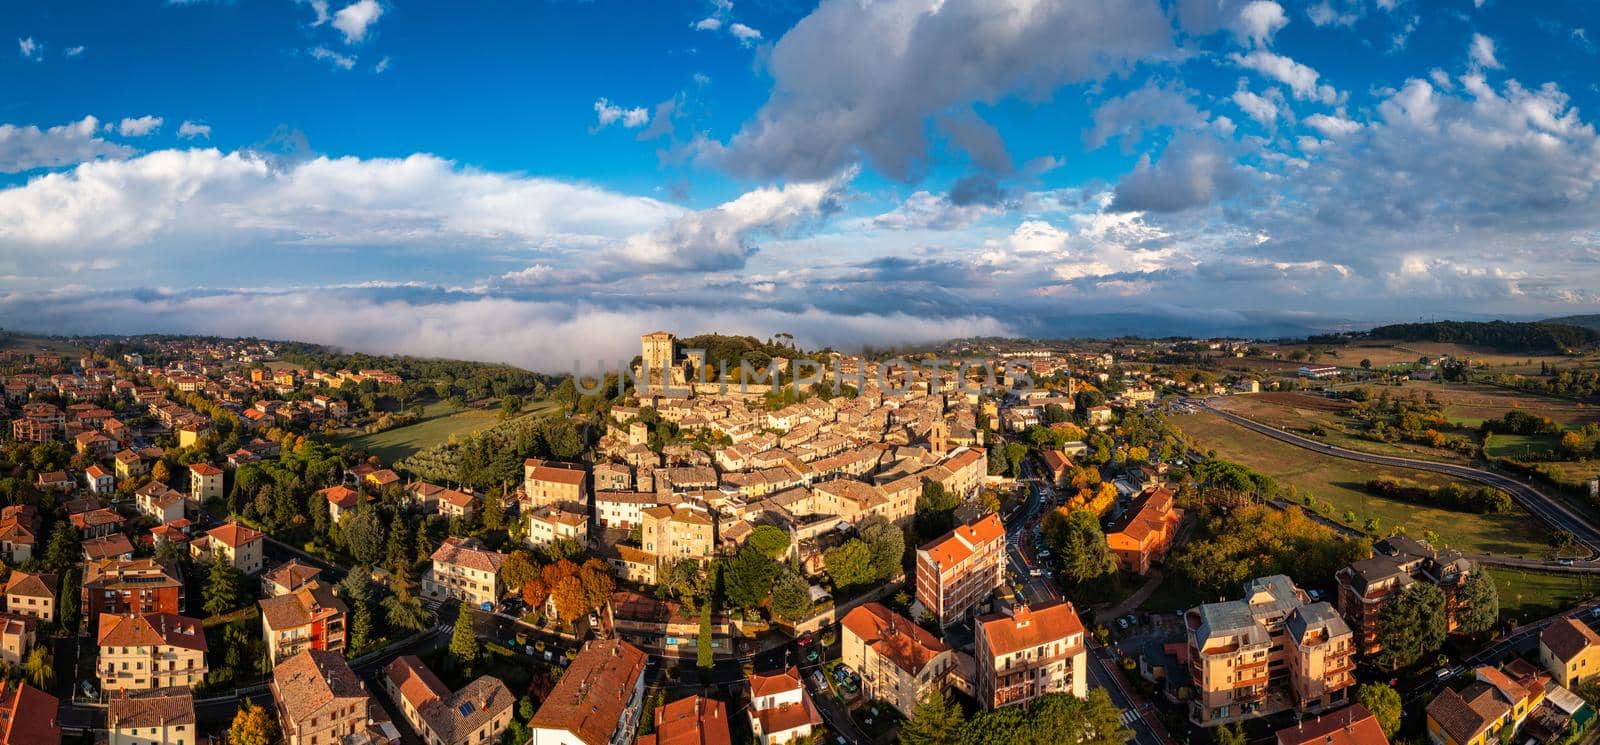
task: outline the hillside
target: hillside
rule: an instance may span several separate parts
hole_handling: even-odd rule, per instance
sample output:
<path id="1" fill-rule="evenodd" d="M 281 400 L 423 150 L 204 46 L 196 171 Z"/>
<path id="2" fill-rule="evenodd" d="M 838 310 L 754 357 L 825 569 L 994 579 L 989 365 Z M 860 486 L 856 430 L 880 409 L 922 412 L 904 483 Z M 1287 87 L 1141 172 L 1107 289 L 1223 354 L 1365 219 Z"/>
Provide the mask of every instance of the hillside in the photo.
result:
<path id="1" fill-rule="evenodd" d="M 1441 321 L 1440 322 L 1399 324 L 1376 327 L 1367 332 L 1368 338 L 1380 339 L 1453 343 L 1479 347 L 1505 352 L 1561 354 L 1592 347 L 1600 342 L 1600 330 L 1576 325 L 1545 322 L 1511 322 L 1501 321 L 1483 322 Z"/>
<path id="2" fill-rule="evenodd" d="M 1567 316 L 1545 319 L 1541 323 L 1573 326 L 1600 331 L 1600 314 L 1588 314 Z"/>

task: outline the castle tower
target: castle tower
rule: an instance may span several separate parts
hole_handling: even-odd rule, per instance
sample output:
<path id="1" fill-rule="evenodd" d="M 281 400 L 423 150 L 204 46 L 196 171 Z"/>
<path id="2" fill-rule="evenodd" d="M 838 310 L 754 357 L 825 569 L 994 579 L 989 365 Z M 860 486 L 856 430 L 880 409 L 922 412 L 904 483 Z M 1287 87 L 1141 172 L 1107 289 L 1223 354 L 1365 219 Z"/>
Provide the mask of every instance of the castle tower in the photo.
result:
<path id="1" fill-rule="evenodd" d="M 929 434 L 930 448 L 935 455 L 943 456 L 947 451 L 948 426 L 943 419 L 938 419 L 932 423 Z"/>
<path id="2" fill-rule="evenodd" d="M 673 364 L 676 356 L 676 339 L 673 334 L 663 331 L 658 331 L 641 337 L 642 347 L 642 364 L 652 380 L 663 379 L 658 377 Z"/>

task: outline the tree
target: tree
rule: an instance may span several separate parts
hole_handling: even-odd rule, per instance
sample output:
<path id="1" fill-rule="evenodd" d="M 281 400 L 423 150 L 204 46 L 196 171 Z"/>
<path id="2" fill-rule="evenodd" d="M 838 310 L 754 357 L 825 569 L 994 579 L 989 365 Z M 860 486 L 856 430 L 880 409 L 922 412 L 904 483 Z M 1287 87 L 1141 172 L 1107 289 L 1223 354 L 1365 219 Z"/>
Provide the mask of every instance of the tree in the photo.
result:
<path id="1" fill-rule="evenodd" d="M 479 653 L 478 640 L 472 628 L 472 612 L 465 601 L 460 601 L 456 621 L 449 649 L 450 658 L 465 675 L 470 675 L 471 666 L 475 663 Z"/>
<path id="2" fill-rule="evenodd" d="M 1388 670 L 1395 670 L 1411 664 L 1423 656 L 1440 648 L 1447 634 L 1444 593 L 1436 586 L 1429 583 L 1415 583 L 1403 590 L 1379 612 L 1377 638 L 1381 650 L 1378 655 L 1378 664 Z"/>
<path id="3" fill-rule="evenodd" d="M 1218 745 L 1247 745 L 1248 740 L 1240 723 L 1235 722 L 1218 727 L 1216 731 L 1216 737 Z"/>
<path id="4" fill-rule="evenodd" d="M 697 640 L 697 666 L 704 670 L 712 669 L 714 662 L 712 613 L 711 602 L 701 603 L 699 629 Z"/>
<path id="5" fill-rule="evenodd" d="M 386 560 L 386 565 L 395 575 L 410 575 L 413 568 L 412 555 L 409 539 L 410 533 L 404 521 L 403 514 L 398 509 L 391 521 L 387 537 Z"/>
<path id="6" fill-rule="evenodd" d="M 870 565 L 873 581 L 882 582 L 892 579 L 900 574 L 905 556 L 905 540 L 904 535 L 899 528 L 880 516 L 875 515 L 864 520 L 858 528 L 859 534 L 868 547 L 870 554 Z"/>
<path id="7" fill-rule="evenodd" d="M 1055 745 L 1061 743 L 1073 743 L 1077 745 L 1121 745 L 1134 734 L 1121 722 L 1122 711 L 1113 704 L 1105 690 L 1096 687 L 1083 700 L 1062 692 L 1046 694 L 1035 699 L 1024 713 L 1021 707 L 1011 706 L 978 713 L 961 726 L 959 742 L 965 745 Z"/>
<path id="8" fill-rule="evenodd" d="M 597 558 L 591 558 L 583 564 L 577 572 L 584 610 L 598 609 L 606 604 L 615 590 L 615 581 L 606 562 Z"/>
<path id="9" fill-rule="evenodd" d="M 271 745 L 278 740 L 278 728 L 276 720 L 264 707 L 258 706 L 245 699 L 238 710 L 229 729 L 228 738 L 229 745 Z"/>
<path id="10" fill-rule="evenodd" d="M 1356 692 L 1356 700 L 1376 717 L 1386 737 L 1393 739 L 1401 724 L 1402 701 L 1400 695 L 1391 687 L 1382 683 L 1373 683 L 1360 685 Z"/>
<path id="11" fill-rule="evenodd" d="M 857 538 L 824 552 L 824 567 L 837 588 L 842 589 L 851 588 L 874 582 L 871 551 L 865 542 Z"/>
<path id="12" fill-rule="evenodd" d="M 1080 509 L 1066 512 L 1064 508 L 1053 511 L 1045 518 L 1044 531 L 1048 543 L 1059 558 L 1064 575 L 1075 583 L 1080 584 L 1098 579 L 1115 572 L 1115 562 L 1100 526 L 1098 517 L 1091 511 Z"/>
<path id="13" fill-rule="evenodd" d="M 358 655 L 364 651 L 373 641 L 373 627 L 374 621 L 370 603 L 365 600 L 353 603 L 350 634 L 348 644 L 353 654 Z"/>
<path id="14" fill-rule="evenodd" d="M 814 606 L 810 596 L 810 586 L 801 576 L 785 568 L 779 575 L 773 585 L 770 607 L 774 615 L 780 619 L 791 622 L 799 621 L 809 616 Z"/>
<path id="15" fill-rule="evenodd" d="M 78 530 L 69 520 L 58 520 L 52 530 L 44 559 L 46 566 L 59 571 L 75 564 L 82 549 Z"/>
<path id="16" fill-rule="evenodd" d="M 790 538 L 787 532 L 775 526 L 766 524 L 755 527 L 745 545 L 753 546 L 762 553 L 774 559 L 781 557 L 788 550 L 790 543 Z"/>
<path id="17" fill-rule="evenodd" d="M 359 564 L 370 566 L 378 564 L 385 556 L 385 531 L 375 509 L 365 508 L 359 510 L 346 520 L 341 532 L 346 547 Z"/>
<path id="18" fill-rule="evenodd" d="M 240 606 L 243 601 L 242 593 L 240 587 L 242 580 L 242 574 L 225 560 L 220 557 L 213 557 L 204 593 L 204 603 L 203 608 L 206 613 L 213 616 L 228 612 Z"/>
<path id="19" fill-rule="evenodd" d="M 539 578 L 539 569 L 534 563 L 529 552 L 520 548 L 511 552 L 503 563 L 501 569 L 501 579 L 509 594 L 519 594 L 525 584 Z"/>
<path id="20" fill-rule="evenodd" d="M 909 745 L 956 745 L 959 741 L 959 735 L 963 719 L 961 708 L 949 700 L 940 688 L 932 686 L 915 707 L 910 716 L 901 726 L 900 741 Z"/>
<path id="21" fill-rule="evenodd" d="M 1492 629 L 1499 615 L 1499 603 L 1498 592 L 1492 579 L 1481 571 L 1474 571 L 1464 579 L 1461 591 L 1461 609 L 1457 617 L 1458 629 L 1464 634 L 1475 635 Z"/>
<path id="22" fill-rule="evenodd" d="M 733 558 L 723 563 L 721 575 L 724 598 L 729 607 L 742 609 L 754 608 L 762 604 L 770 593 L 780 566 L 770 555 L 748 541 Z"/>
<path id="23" fill-rule="evenodd" d="M 412 631 L 420 631 L 428 626 L 428 615 L 421 602 L 420 598 L 416 596 L 410 579 L 405 577 L 397 577 L 394 586 L 394 594 L 382 601 L 388 625 L 393 629 Z"/>
<path id="24" fill-rule="evenodd" d="M 48 691 L 54 685 L 55 671 L 52 657 L 45 645 L 39 645 L 29 652 L 24 664 L 24 674 L 29 683 L 39 689 Z"/>
<path id="25" fill-rule="evenodd" d="M 499 531 L 506 528 L 506 513 L 503 499 L 498 490 L 491 490 L 485 495 L 481 511 L 481 519 L 484 528 L 489 531 Z"/>
<path id="26" fill-rule="evenodd" d="M 513 417 L 520 413 L 523 407 L 523 400 L 521 396 L 513 394 L 502 398 L 499 417 L 502 421 Z"/>
<path id="27" fill-rule="evenodd" d="M 959 495 L 951 492 L 938 483 L 930 481 L 925 483 L 916 504 L 914 522 L 918 535 L 924 540 L 929 540 L 950 531 L 954 525 L 954 512 L 959 503 Z"/>

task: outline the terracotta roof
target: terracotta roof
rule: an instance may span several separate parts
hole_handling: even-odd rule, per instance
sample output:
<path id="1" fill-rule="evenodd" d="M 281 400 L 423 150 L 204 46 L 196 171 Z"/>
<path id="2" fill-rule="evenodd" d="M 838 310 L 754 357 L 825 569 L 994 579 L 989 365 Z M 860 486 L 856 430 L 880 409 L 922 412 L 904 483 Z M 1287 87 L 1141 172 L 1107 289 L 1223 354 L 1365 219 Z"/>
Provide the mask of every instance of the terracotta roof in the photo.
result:
<path id="1" fill-rule="evenodd" d="M 470 507 L 477 501 L 477 497 L 473 494 L 454 489 L 445 489 L 437 493 L 436 498 L 462 508 Z"/>
<path id="2" fill-rule="evenodd" d="M 308 583 L 319 576 L 323 570 L 303 563 L 296 559 L 292 559 L 274 569 L 266 575 L 267 581 L 292 591 Z"/>
<path id="3" fill-rule="evenodd" d="M 1488 728 L 1489 723 L 1498 719 L 1509 711 L 1511 704 L 1505 701 L 1493 686 L 1481 681 L 1475 681 L 1459 692 L 1447 687 L 1427 705 L 1427 715 L 1437 723 L 1442 730 L 1456 742 L 1466 743 Z"/>
<path id="4" fill-rule="evenodd" d="M 265 534 L 259 531 L 235 522 L 229 522 L 208 531 L 207 536 L 233 548 L 261 539 Z"/>
<path id="5" fill-rule="evenodd" d="M 654 718 L 656 745 L 731 745 L 731 740 L 725 703 L 717 700 L 694 695 L 658 707 L 655 711 Z"/>
<path id="6" fill-rule="evenodd" d="M 0 680 L 0 745 L 59 745 L 62 734 L 58 719 L 59 699 L 25 683 L 11 683 Z"/>
<path id="7" fill-rule="evenodd" d="M 353 508 L 359 504 L 360 496 L 358 492 L 341 485 L 338 485 L 321 490 L 319 493 L 324 495 L 330 503 L 345 509 Z"/>
<path id="8" fill-rule="evenodd" d="M 271 597 L 259 601 L 264 622 L 273 630 L 282 630 L 310 624 L 318 616 L 328 612 L 343 614 L 348 612 L 348 608 L 328 587 L 314 581 L 287 594 Z"/>
<path id="9" fill-rule="evenodd" d="M 462 742 L 487 722 L 508 711 L 515 701 L 509 690 L 500 679 L 490 676 L 481 676 L 453 693 L 415 656 L 408 655 L 397 658 L 385 670 L 385 674 L 393 682 L 400 694 L 434 733 L 445 742 Z"/>
<path id="10" fill-rule="evenodd" d="M 845 630 L 859 638 L 879 655 L 888 659 L 908 673 L 917 674 L 941 654 L 949 652 L 951 648 L 916 624 L 877 602 L 869 602 L 852 609 L 840 623 Z"/>
<path id="11" fill-rule="evenodd" d="M 957 527 L 945 535 L 930 542 L 919 548 L 919 552 L 926 552 L 939 567 L 948 567 L 956 565 L 970 557 L 975 552 L 976 547 L 1004 540 L 1005 528 L 996 514 L 989 514 L 975 522 Z"/>
<path id="12" fill-rule="evenodd" d="M 220 475 L 224 473 L 222 469 L 207 463 L 197 463 L 189 466 L 190 471 L 195 474 L 205 476 L 213 476 Z"/>
<path id="13" fill-rule="evenodd" d="M 118 524 L 126 520 L 121 515 L 107 508 L 101 508 L 90 511 L 71 515 L 69 520 L 81 530 L 94 526 Z"/>
<path id="14" fill-rule="evenodd" d="M 1023 606 L 1016 608 L 1013 615 L 991 614 L 977 618 L 979 631 L 987 640 L 989 650 L 996 656 L 1010 654 L 1019 650 L 1040 646 L 1053 641 L 1062 640 L 1071 635 L 1084 633 L 1084 627 L 1071 602 L 1057 601 L 1031 607 Z"/>
<path id="15" fill-rule="evenodd" d="M 128 537 L 121 533 L 114 533 L 109 535 L 82 541 L 82 547 L 85 555 L 89 560 L 116 557 L 132 553 L 134 548 Z"/>
<path id="16" fill-rule="evenodd" d="M 99 646 L 171 646 L 204 652 L 208 649 L 204 631 L 199 620 L 168 613 L 154 613 L 138 615 L 126 615 L 102 613 L 99 620 L 99 631 L 97 642 Z"/>
<path id="17" fill-rule="evenodd" d="M 85 469 L 85 472 L 90 478 L 97 479 L 111 476 L 112 474 L 99 464 L 92 464 Z"/>
<path id="18" fill-rule="evenodd" d="M 192 694 L 188 690 L 174 688 L 146 691 L 114 691 L 108 705 L 108 726 L 112 731 L 180 724 L 194 725 L 196 721 Z"/>
<path id="19" fill-rule="evenodd" d="M 272 672 L 277 701 L 281 702 L 280 719 L 294 722 L 307 721 L 337 699 L 366 699 L 367 694 L 360 680 L 340 653 L 322 650 L 307 650 L 277 665 Z"/>
<path id="20" fill-rule="evenodd" d="M 582 485 L 586 475 L 584 471 L 570 468 L 561 468 L 542 464 L 534 468 L 528 476 L 529 480 L 554 482 L 569 485 Z"/>
<path id="21" fill-rule="evenodd" d="M 1135 507 L 1126 511 L 1119 518 L 1107 535 L 1122 534 L 1136 543 L 1142 544 L 1145 538 L 1164 529 L 1168 515 L 1172 513 L 1173 494 L 1162 486 L 1145 492 Z"/>
<path id="22" fill-rule="evenodd" d="M 752 698 L 758 698 L 800 689 L 802 685 L 800 673 L 797 667 L 791 667 L 781 672 L 769 675 L 755 674 L 750 675 L 749 680 Z"/>
<path id="23" fill-rule="evenodd" d="M 1551 650 L 1556 658 L 1564 662 L 1571 660 L 1584 650 L 1592 646 L 1600 645 L 1600 636 L 1586 624 L 1573 618 L 1567 618 L 1550 625 L 1543 630 L 1540 636 L 1540 643 Z"/>
<path id="24" fill-rule="evenodd" d="M 638 680 L 643 675 L 646 655 L 628 642 L 612 639 L 591 641 L 581 651 L 530 721 L 528 727 L 566 730 L 588 745 L 606 745 L 615 733 Z"/>
<path id="25" fill-rule="evenodd" d="M 451 536 L 444 539 L 440 546 L 430 557 L 434 562 L 457 565 L 476 570 L 497 573 L 506 559 L 506 555 L 488 549 L 475 538 L 460 538 Z"/>
<path id="26" fill-rule="evenodd" d="M 1343 708 L 1277 731 L 1277 745 L 1388 745 L 1388 741 L 1376 717 L 1361 704 L 1353 704 Z"/>
<path id="27" fill-rule="evenodd" d="M 51 574 L 36 574 L 17 570 L 12 572 L 5 586 L 5 595 L 18 595 L 26 597 L 55 597 L 55 585 L 56 577 Z"/>

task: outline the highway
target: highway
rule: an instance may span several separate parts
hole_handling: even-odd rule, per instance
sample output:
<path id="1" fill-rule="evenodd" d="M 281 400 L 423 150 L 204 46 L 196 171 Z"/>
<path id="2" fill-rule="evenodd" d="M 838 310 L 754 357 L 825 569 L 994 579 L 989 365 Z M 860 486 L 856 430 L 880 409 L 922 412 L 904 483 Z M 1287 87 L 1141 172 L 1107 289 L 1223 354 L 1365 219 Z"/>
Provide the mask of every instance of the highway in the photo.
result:
<path id="1" fill-rule="evenodd" d="M 1541 492 L 1526 483 L 1496 472 L 1462 465 L 1405 457 L 1381 455 L 1345 449 L 1276 428 L 1215 407 L 1209 399 L 1199 399 L 1199 403 L 1208 411 L 1243 427 L 1285 443 L 1334 457 L 1373 464 L 1427 471 L 1453 476 L 1494 487 L 1508 493 L 1516 503 L 1552 527 L 1569 531 L 1589 553 L 1588 558 L 1575 561 L 1576 566 L 1566 566 L 1553 561 L 1483 557 L 1472 558 L 1499 564 L 1584 571 L 1600 571 L 1600 530 L 1556 499 Z"/>

